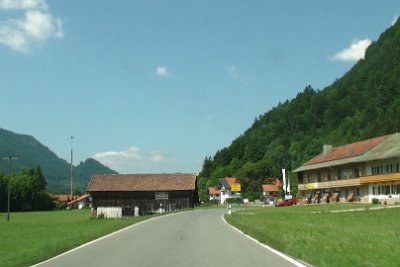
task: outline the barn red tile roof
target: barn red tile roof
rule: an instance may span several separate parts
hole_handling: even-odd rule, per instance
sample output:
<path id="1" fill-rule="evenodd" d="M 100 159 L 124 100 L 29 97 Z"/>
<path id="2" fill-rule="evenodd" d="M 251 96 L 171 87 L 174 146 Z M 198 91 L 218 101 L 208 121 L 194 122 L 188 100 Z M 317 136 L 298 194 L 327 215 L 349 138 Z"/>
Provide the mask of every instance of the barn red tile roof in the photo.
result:
<path id="1" fill-rule="evenodd" d="M 324 154 L 322 153 L 303 164 L 303 165 L 310 165 L 328 161 L 336 160 L 346 158 L 357 156 L 361 155 L 380 144 L 387 139 L 393 136 L 395 134 L 387 135 L 370 139 L 357 142 L 340 146 L 334 146 L 331 153 Z"/>
<path id="2" fill-rule="evenodd" d="M 275 184 L 266 184 L 262 185 L 263 191 L 266 192 L 278 192 L 279 190 L 280 182 L 277 178 L 274 183 Z"/>
<path id="3" fill-rule="evenodd" d="M 112 174 L 96 175 L 92 176 L 87 188 L 86 192 L 98 192 L 115 191 L 119 192 L 130 191 L 174 191 L 195 190 L 196 186 L 196 174 L 180 173 L 174 173 L 172 174 Z"/>
<path id="4" fill-rule="evenodd" d="M 210 187 L 209 189 L 208 187 L 208 194 L 211 195 L 218 195 L 220 194 L 220 190 L 218 188 L 214 187 Z"/>

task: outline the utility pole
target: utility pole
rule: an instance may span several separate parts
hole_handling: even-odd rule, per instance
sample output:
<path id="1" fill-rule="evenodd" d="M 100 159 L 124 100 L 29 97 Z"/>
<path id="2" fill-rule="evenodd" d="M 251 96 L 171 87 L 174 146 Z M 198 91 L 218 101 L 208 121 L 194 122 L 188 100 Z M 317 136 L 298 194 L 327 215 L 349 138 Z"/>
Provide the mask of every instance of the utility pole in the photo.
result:
<path id="1" fill-rule="evenodd" d="M 8 198 L 7 205 L 7 223 L 10 219 L 10 185 L 11 181 L 12 165 L 12 160 L 16 160 L 19 158 L 15 156 L 8 156 L 6 157 L 2 157 L 3 160 L 9 160 L 9 173 L 8 186 L 7 192 L 8 190 L 7 196 L 8 194 L 7 200 Z"/>
<path id="2" fill-rule="evenodd" d="M 71 197 L 71 202 L 73 199 L 73 136 L 71 136 L 71 160 L 70 173 L 71 179 L 70 177 L 71 189 L 71 193 L 70 191 Z"/>

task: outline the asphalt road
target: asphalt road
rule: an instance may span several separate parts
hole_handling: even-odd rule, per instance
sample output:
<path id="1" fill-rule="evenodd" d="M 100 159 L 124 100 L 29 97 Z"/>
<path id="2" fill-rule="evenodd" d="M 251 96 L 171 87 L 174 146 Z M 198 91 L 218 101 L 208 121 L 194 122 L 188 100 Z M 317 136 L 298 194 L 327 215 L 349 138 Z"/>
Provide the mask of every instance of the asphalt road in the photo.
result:
<path id="1" fill-rule="evenodd" d="M 227 266 L 231 267 L 260 266 L 283 267 L 295 265 L 280 257 L 239 233 L 224 222 L 221 217 L 226 211 L 222 209 L 213 210 L 201 210 L 164 216 L 127 228 L 120 232 L 84 246 L 38 265 L 42 267 L 49 266 L 65 267 L 78 266 L 143 266 L 198 267 Z"/>

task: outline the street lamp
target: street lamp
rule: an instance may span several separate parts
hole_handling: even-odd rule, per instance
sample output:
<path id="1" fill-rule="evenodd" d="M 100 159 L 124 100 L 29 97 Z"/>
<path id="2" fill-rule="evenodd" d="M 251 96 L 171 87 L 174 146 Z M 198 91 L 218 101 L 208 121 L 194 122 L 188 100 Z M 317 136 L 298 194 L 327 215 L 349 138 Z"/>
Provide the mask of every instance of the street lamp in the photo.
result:
<path id="1" fill-rule="evenodd" d="M 13 156 L 10 156 L 6 157 L 2 157 L 3 160 L 9 160 L 9 173 L 8 186 L 7 192 L 8 190 L 7 196 L 8 194 L 7 201 L 7 222 L 9 221 L 10 217 L 10 185 L 11 181 L 12 165 L 12 160 L 16 160 L 19 158 L 14 156 Z"/>

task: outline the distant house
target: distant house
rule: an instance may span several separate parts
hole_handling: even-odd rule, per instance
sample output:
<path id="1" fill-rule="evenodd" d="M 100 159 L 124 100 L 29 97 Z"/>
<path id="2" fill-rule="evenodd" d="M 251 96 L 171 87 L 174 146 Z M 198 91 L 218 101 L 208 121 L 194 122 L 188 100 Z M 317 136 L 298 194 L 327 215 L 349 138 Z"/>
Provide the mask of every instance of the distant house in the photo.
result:
<path id="1" fill-rule="evenodd" d="M 237 178 L 229 177 L 225 177 L 227 178 L 221 178 L 219 179 L 217 187 L 220 191 L 220 202 L 221 204 L 226 203 L 226 199 L 231 198 L 240 198 L 241 196 L 241 189 L 240 180 Z"/>
<path id="2" fill-rule="evenodd" d="M 221 193 L 221 192 L 218 188 L 214 187 L 212 187 L 208 188 L 209 201 L 210 200 L 218 200 L 216 201 L 220 202 L 221 196 L 220 197 Z"/>
<path id="3" fill-rule="evenodd" d="M 81 196 L 76 199 L 69 202 L 67 204 L 69 208 L 77 209 L 81 209 L 85 207 L 91 208 L 92 206 L 92 198 L 89 193 Z"/>
<path id="4" fill-rule="evenodd" d="M 276 199 L 279 195 L 280 181 L 277 179 L 275 179 L 273 183 L 274 184 L 264 184 L 262 185 L 263 193 L 263 197 L 265 201 L 275 201 Z"/>
<path id="5" fill-rule="evenodd" d="M 198 197 L 197 178 L 196 174 L 178 173 L 170 174 L 113 174 L 95 175 L 91 177 L 86 191 L 92 196 L 92 205 L 94 209 L 103 208 L 118 208 L 123 216 L 133 215 L 137 209 L 140 214 L 152 213 L 157 211 L 170 212 L 177 210 L 190 209 L 198 202 Z"/>

